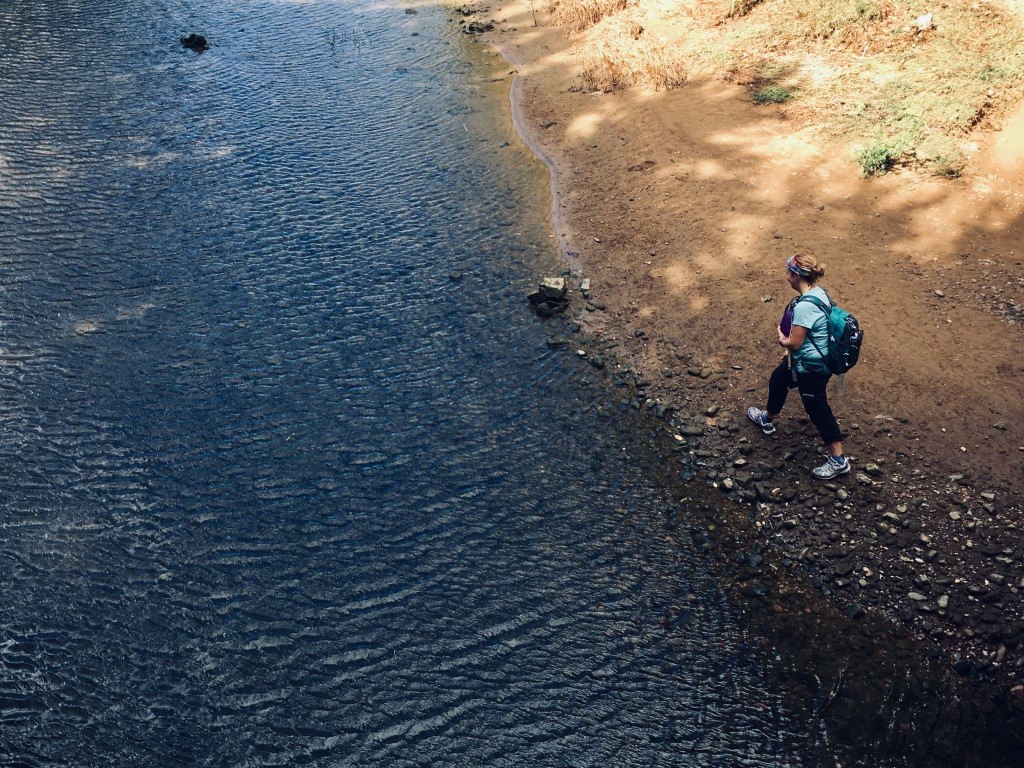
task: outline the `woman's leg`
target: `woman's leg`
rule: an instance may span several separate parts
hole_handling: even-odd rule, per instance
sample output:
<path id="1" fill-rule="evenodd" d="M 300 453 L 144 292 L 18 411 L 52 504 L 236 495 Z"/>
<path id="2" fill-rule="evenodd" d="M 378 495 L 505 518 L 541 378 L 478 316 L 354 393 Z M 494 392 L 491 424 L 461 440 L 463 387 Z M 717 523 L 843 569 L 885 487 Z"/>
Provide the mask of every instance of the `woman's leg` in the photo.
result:
<path id="1" fill-rule="evenodd" d="M 818 430 L 824 444 L 828 446 L 830 454 L 834 456 L 842 456 L 841 432 L 827 399 L 827 384 L 830 377 L 824 374 L 808 373 L 798 374 L 798 387 L 804 407 L 810 419 Z"/>
<path id="2" fill-rule="evenodd" d="M 786 401 L 789 389 L 795 386 L 793 369 L 791 369 L 788 360 L 784 359 L 771 375 L 769 382 L 769 392 L 766 410 L 769 419 L 772 419 L 780 413 Z"/>

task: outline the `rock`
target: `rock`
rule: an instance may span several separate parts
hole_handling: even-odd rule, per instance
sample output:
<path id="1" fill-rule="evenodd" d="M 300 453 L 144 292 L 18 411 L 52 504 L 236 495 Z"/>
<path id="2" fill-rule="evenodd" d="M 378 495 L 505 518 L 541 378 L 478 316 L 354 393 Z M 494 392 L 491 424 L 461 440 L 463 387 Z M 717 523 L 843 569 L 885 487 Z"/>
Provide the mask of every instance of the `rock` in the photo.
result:
<path id="1" fill-rule="evenodd" d="M 935 290 L 934 293 L 937 297 L 942 298 L 944 298 L 945 295 L 943 291 L 939 290 Z"/>
<path id="2" fill-rule="evenodd" d="M 494 24 L 491 22 L 482 22 L 474 21 L 467 24 L 463 27 L 463 32 L 467 34 L 480 34 L 494 30 Z"/>
<path id="3" fill-rule="evenodd" d="M 949 601 L 949 596 L 945 594 L 938 598 L 937 605 L 938 603 L 939 608 L 945 609 L 948 605 Z"/>
<path id="4" fill-rule="evenodd" d="M 933 28 L 933 13 L 928 13 L 920 16 L 914 21 L 914 26 L 920 31 L 927 31 Z"/>
<path id="5" fill-rule="evenodd" d="M 849 493 L 844 489 L 841 488 L 836 491 L 836 498 L 840 501 L 844 501 L 849 499 Z"/>
<path id="6" fill-rule="evenodd" d="M 995 497 L 995 494 L 991 492 L 982 492 L 980 495 L 982 498 L 988 501 L 994 501 Z"/>
<path id="7" fill-rule="evenodd" d="M 453 281 L 459 281 L 463 278 L 462 272 L 454 271 L 449 274 L 449 279 Z"/>
<path id="8" fill-rule="evenodd" d="M 877 477 L 881 475 L 882 471 L 880 467 L 877 463 L 869 463 L 864 466 L 864 472 L 868 475 L 872 477 Z"/>
<path id="9" fill-rule="evenodd" d="M 538 289 L 545 299 L 553 298 L 554 299 L 561 299 L 565 297 L 567 291 L 567 287 L 565 279 L 561 277 L 549 277 L 541 279 Z"/>
<path id="10" fill-rule="evenodd" d="M 728 477 L 723 479 L 721 484 L 723 488 L 727 490 L 731 490 L 735 487 L 735 483 L 732 478 Z"/>
<path id="11" fill-rule="evenodd" d="M 992 425 L 993 428 L 1004 432 L 1007 428 L 1006 422 L 999 422 Z"/>
<path id="12" fill-rule="evenodd" d="M 908 598 L 914 601 L 919 602 L 927 600 L 926 596 L 916 592 L 908 592 Z"/>
<path id="13" fill-rule="evenodd" d="M 973 670 L 973 665 L 969 660 L 961 659 L 954 663 L 953 670 L 958 674 L 962 676 L 967 676 L 971 674 Z"/>
<path id="14" fill-rule="evenodd" d="M 208 41 L 204 36 L 194 33 L 189 34 L 191 35 L 180 37 L 179 39 L 182 46 L 197 53 L 202 53 L 210 48 Z"/>
<path id="15" fill-rule="evenodd" d="M 1015 707 L 1019 709 L 1024 709 L 1024 685 L 1018 684 L 1010 688 L 1010 698 Z"/>
<path id="16" fill-rule="evenodd" d="M 854 620 L 857 620 L 866 615 L 866 611 L 857 603 L 853 603 L 848 607 L 846 612 L 849 617 Z"/>

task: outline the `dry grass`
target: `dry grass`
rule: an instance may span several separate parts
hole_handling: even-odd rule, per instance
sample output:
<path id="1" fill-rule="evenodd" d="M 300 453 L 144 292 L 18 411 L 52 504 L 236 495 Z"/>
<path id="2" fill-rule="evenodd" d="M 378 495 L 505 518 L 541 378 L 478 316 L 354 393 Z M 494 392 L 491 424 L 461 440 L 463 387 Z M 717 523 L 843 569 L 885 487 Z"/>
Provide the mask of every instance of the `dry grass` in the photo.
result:
<path id="1" fill-rule="evenodd" d="M 921 0 L 730 0 L 621 0 L 604 4 L 594 0 L 559 0 L 560 9 L 565 3 L 603 9 L 601 18 L 577 9 L 570 18 L 596 19 L 576 28 L 594 27 L 581 39 L 579 51 L 584 65 L 584 85 L 594 89 L 622 88 L 642 83 L 668 88 L 684 83 L 686 71 L 725 75 L 749 86 L 752 97 L 768 88 L 795 94 L 786 104 L 789 117 L 843 138 L 887 168 L 908 164 L 928 167 L 945 176 L 956 175 L 966 160 L 963 147 L 971 130 L 997 120 L 1024 98 L 1024 23 L 999 1 L 947 0 L 941 5 Z M 923 31 L 914 25 L 917 17 L 932 11 L 934 26 Z M 657 41 L 651 30 L 664 31 L 668 42 Z"/>
<path id="2" fill-rule="evenodd" d="M 554 22 L 571 33 L 578 33 L 596 24 L 602 19 L 624 10 L 631 5 L 636 5 L 635 0 L 553 0 L 548 8 Z"/>
<path id="3" fill-rule="evenodd" d="M 663 42 L 649 36 L 637 21 L 614 17 L 599 22 L 589 33 L 581 49 L 582 77 L 585 89 L 609 91 L 642 84 L 652 86 L 656 89 L 668 89 L 682 86 L 686 81 L 685 61 Z"/>

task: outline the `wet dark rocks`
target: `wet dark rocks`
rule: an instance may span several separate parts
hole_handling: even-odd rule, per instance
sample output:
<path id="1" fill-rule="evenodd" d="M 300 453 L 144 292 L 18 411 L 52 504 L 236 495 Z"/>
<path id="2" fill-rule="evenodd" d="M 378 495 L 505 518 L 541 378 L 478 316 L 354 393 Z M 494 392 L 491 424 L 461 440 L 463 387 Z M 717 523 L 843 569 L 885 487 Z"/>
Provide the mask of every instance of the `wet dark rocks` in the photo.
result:
<path id="1" fill-rule="evenodd" d="M 567 295 L 567 287 L 565 279 L 561 277 L 549 277 L 541 280 L 536 290 L 526 296 L 538 315 L 547 318 L 564 313 L 569 306 L 570 302 Z"/>
<path id="2" fill-rule="evenodd" d="M 201 53 L 209 49 L 210 45 L 205 37 L 196 33 L 192 33 L 187 36 L 180 37 L 179 40 L 182 46 L 197 53 Z"/>
<path id="3" fill-rule="evenodd" d="M 467 34 L 480 34 L 494 30 L 494 23 L 490 21 L 483 22 L 473 21 L 464 25 L 463 32 Z"/>
<path id="4" fill-rule="evenodd" d="M 798 578 L 844 618 L 881 641 L 881 652 L 888 653 L 890 643 L 916 637 L 925 641 L 921 653 L 942 654 L 941 668 L 950 675 L 956 658 L 972 686 L 986 680 L 1000 685 L 1006 704 L 1019 700 L 1017 711 L 1024 712 L 1024 620 L 1019 593 L 1024 593 L 1024 554 L 1015 532 L 1022 518 L 1012 489 L 992 486 L 990 479 L 940 473 L 911 455 L 865 448 L 872 460 L 853 457 L 856 472 L 825 485 L 811 479 L 808 471 L 822 460 L 815 431 L 807 420 L 789 419 L 778 435 L 769 439 L 752 430 L 744 417 L 728 413 L 730 396 L 717 394 L 718 385 L 733 387 L 732 373 L 680 350 L 665 351 L 651 367 L 653 382 L 623 364 L 614 349 L 638 346 L 631 328 L 624 338 L 587 341 L 605 361 L 604 380 L 616 388 L 621 405 L 658 417 L 665 440 L 662 457 L 672 463 L 672 480 L 681 490 L 680 521 L 695 514 L 691 504 L 713 484 L 717 506 L 693 539 L 728 570 L 736 588 L 752 606 L 766 603 L 781 622 L 795 606 L 775 594 L 780 576 Z M 755 538 L 744 539 L 743 554 L 730 539 L 748 523 L 755 526 L 768 550 L 751 555 Z M 646 352 L 657 352 L 657 337 L 642 342 Z M 740 522 L 726 522 L 732 509 Z M 885 431 L 899 431 L 899 424 L 890 424 Z M 1020 684 L 1016 700 L 1009 691 Z"/>

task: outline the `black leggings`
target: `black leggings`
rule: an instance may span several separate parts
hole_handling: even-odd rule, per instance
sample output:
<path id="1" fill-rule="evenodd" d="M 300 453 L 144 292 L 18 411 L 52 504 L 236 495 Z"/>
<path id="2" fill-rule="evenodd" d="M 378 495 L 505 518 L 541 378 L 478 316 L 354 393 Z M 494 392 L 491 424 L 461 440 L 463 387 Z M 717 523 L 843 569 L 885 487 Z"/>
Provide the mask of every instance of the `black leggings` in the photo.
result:
<path id="1" fill-rule="evenodd" d="M 842 434 L 828 402 L 826 390 L 830 375 L 815 373 L 798 373 L 795 368 L 790 368 L 787 360 L 783 360 L 772 374 L 769 383 L 769 396 L 766 410 L 770 414 L 776 415 L 780 413 L 785 403 L 789 390 L 796 387 L 800 394 L 805 409 L 811 421 L 818 430 L 825 445 L 842 440 Z"/>

